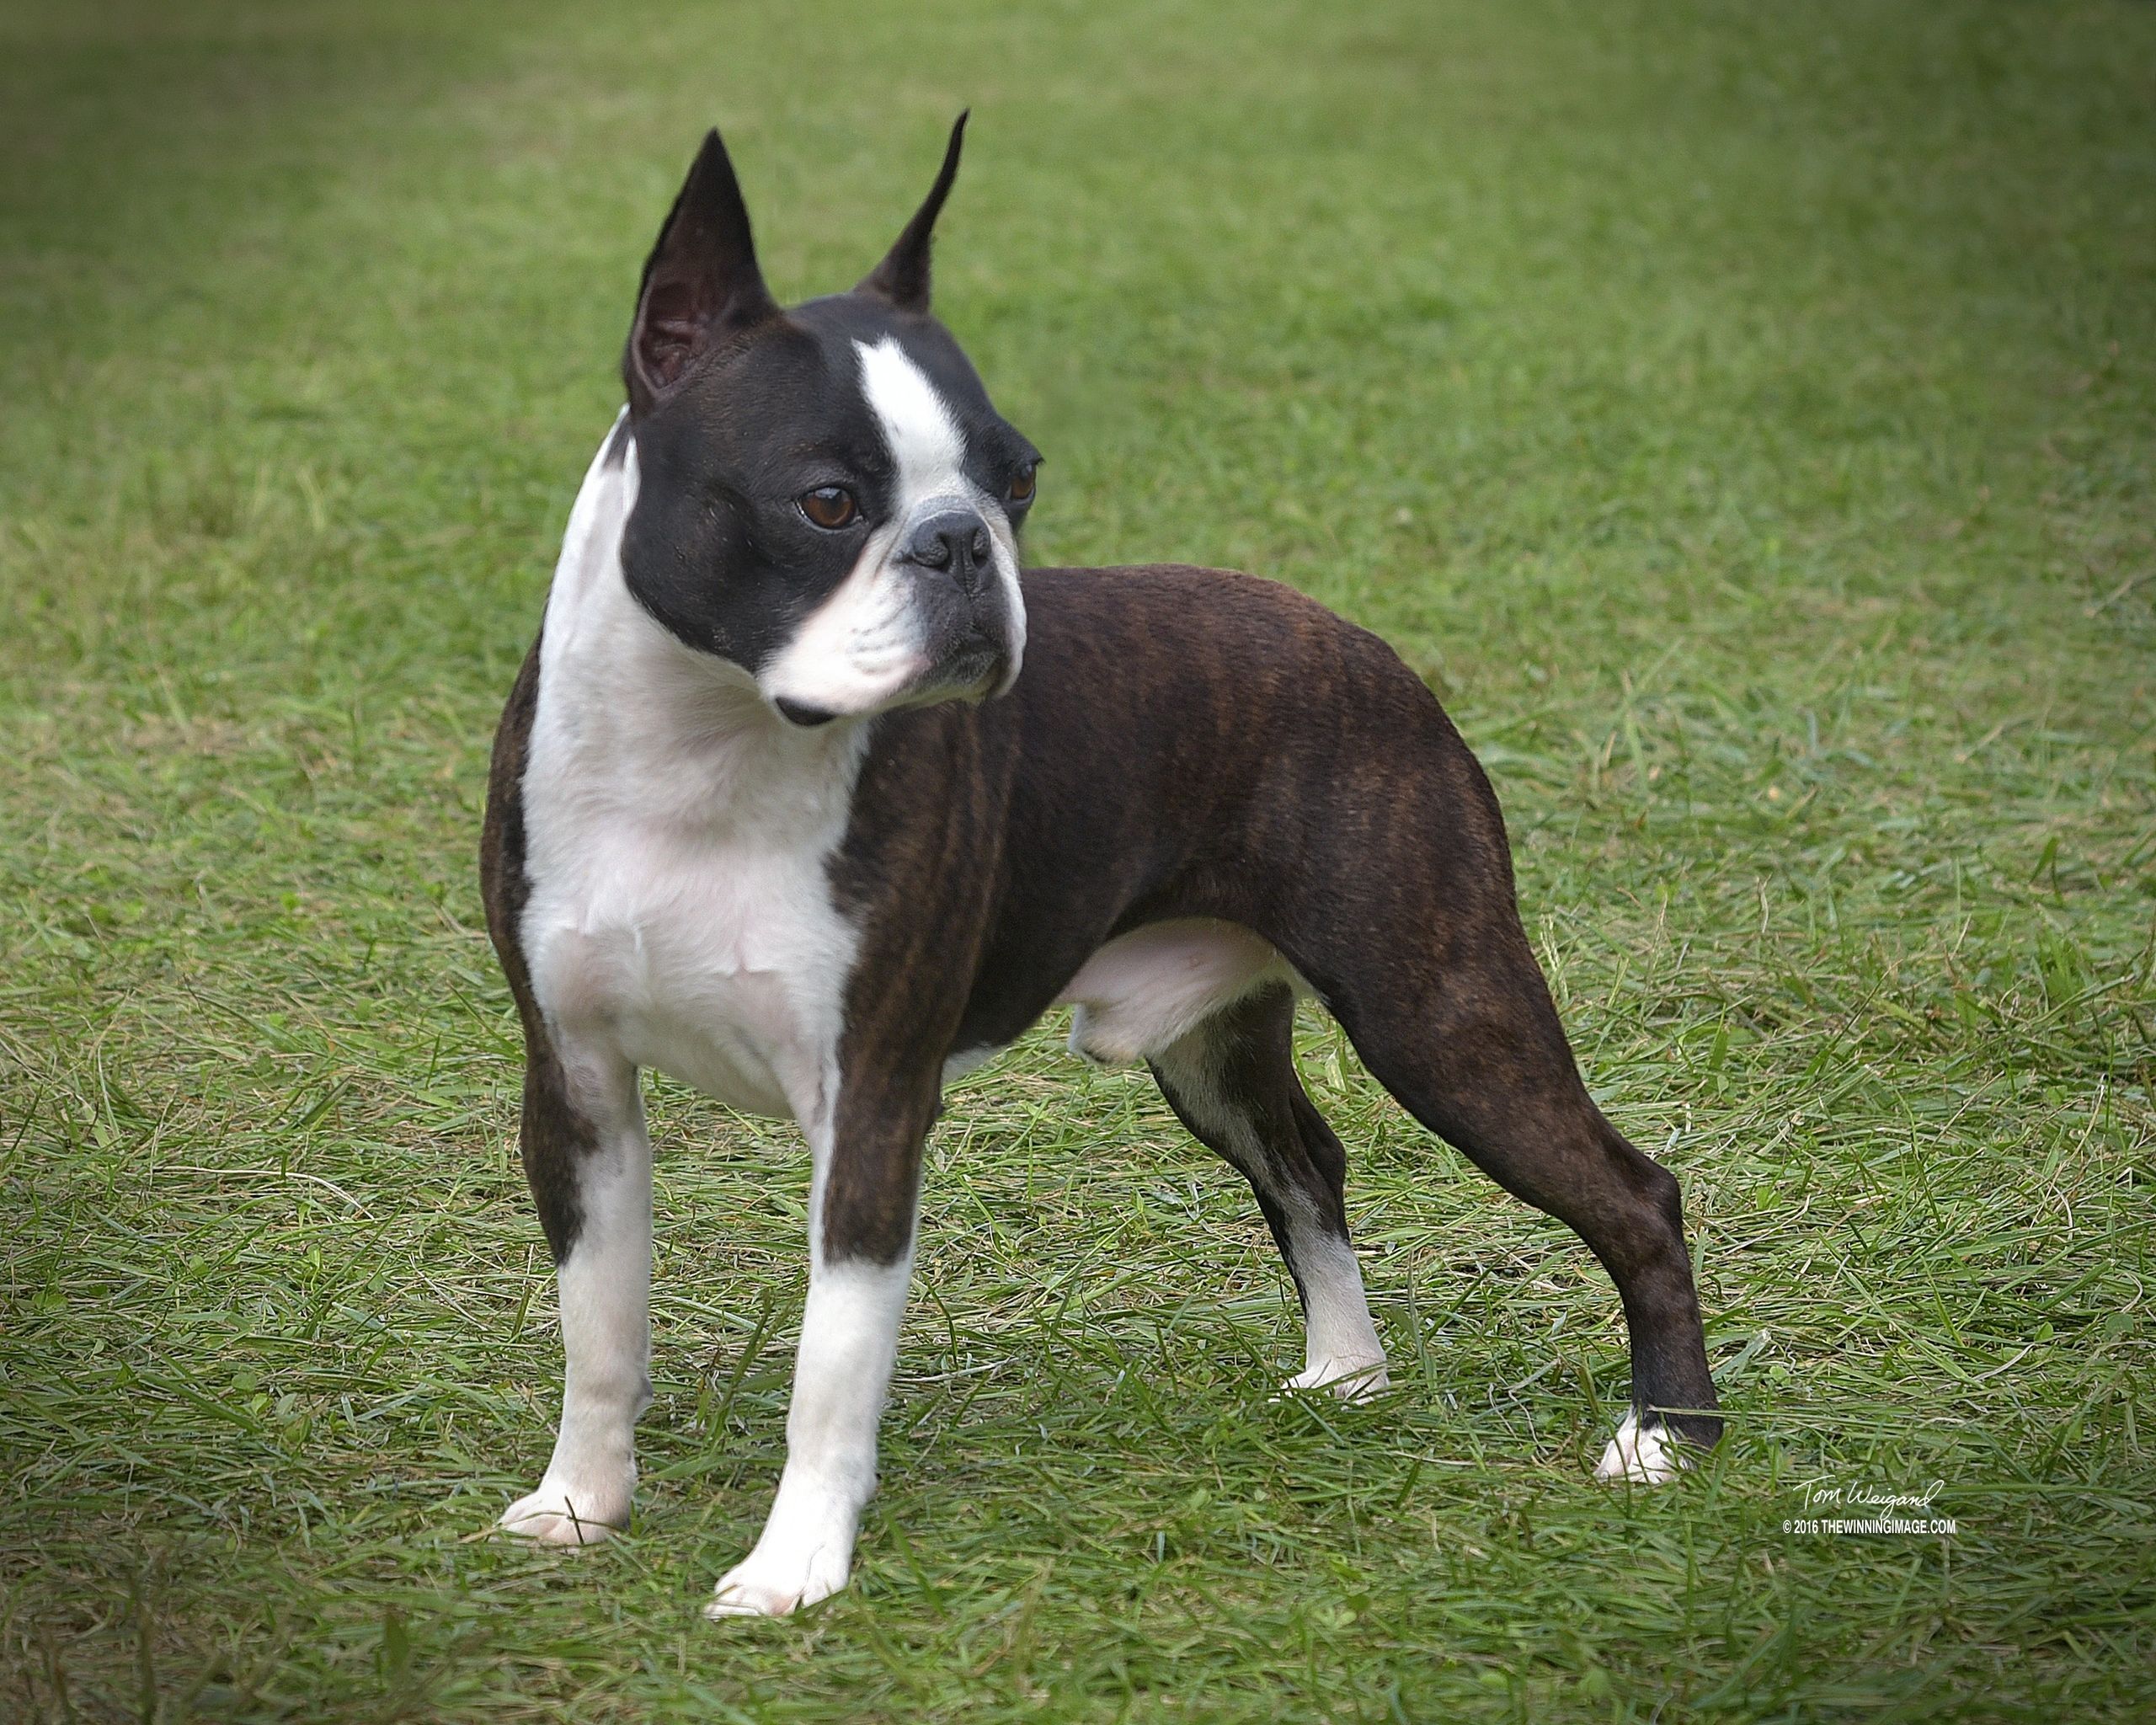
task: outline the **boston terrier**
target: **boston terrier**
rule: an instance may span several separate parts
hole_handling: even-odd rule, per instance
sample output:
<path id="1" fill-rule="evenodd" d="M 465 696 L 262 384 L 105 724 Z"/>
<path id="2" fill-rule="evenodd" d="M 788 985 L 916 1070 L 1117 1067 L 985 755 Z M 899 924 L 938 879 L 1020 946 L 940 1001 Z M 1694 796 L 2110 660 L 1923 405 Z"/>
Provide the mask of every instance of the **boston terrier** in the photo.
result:
<path id="1" fill-rule="evenodd" d="M 808 1279 L 781 1483 L 756 1546 L 718 1582 L 709 1614 L 787 1614 L 846 1583 L 909 1282 L 923 1148 L 946 1083 L 1068 1004 L 1073 1049 L 1094 1061 L 1145 1061 L 1180 1122 L 1247 1179 L 1294 1280 L 1307 1324 L 1305 1365 L 1288 1386 L 1369 1398 L 1387 1383 L 1344 1206 L 1345 1151 L 1299 1083 L 1292 1040 L 1297 1000 L 1321 1002 L 1391 1096 L 1511 1193 L 1576 1230 L 1615 1281 L 1630 1334 L 1633 1402 L 1597 1474 L 1659 1482 L 1721 1434 L 1674 1178 L 1622 1137 L 1589 1099 L 1518 914 L 1507 835 L 1491 785 L 1429 689 L 1383 642 L 1280 584 L 1207 568 L 1022 569 L 1018 546 L 1041 463 L 930 307 L 930 235 L 957 174 L 963 115 L 928 196 L 878 265 L 853 291 L 782 308 L 760 278 L 743 196 L 719 136 L 707 136 L 645 265 L 624 360 L 627 401 L 576 496 L 540 631 L 511 692 L 493 754 L 482 866 L 488 921 L 526 1038 L 520 1155 L 557 1273 L 567 1374 L 557 1444 L 541 1482 L 501 1517 L 511 1534 L 575 1546 L 627 1525 L 635 1476 L 632 1427 L 647 1405 L 653 1177 L 638 1075 L 655 1067 L 739 1109 L 798 1121 L 812 1153 Z"/>

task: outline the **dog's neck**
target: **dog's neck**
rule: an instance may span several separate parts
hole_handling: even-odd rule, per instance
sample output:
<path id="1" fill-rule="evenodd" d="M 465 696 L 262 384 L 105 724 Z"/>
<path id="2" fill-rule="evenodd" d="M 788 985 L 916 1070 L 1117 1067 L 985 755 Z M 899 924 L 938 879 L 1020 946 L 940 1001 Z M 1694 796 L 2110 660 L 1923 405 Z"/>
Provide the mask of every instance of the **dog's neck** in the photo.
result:
<path id="1" fill-rule="evenodd" d="M 590 465 L 570 514 L 546 611 L 542 652 L 549 745 L 564 767 L 573 761 L 595 794 L 633 793 L 640 812 L 652 813 L 654 793 L 683 818 L 702 826 L 742 814 L 783 819 L 787 807 L 814 819 L 849 793 L 873 719 L 841 719 L 812 729 L 794 725 L 776 713 L 741 668 L 684 644 L 638 604 L 626 584 L 621 558 L 622 535 L 639 483 L 635 445 L 625 422 L 618 422 Z"/>

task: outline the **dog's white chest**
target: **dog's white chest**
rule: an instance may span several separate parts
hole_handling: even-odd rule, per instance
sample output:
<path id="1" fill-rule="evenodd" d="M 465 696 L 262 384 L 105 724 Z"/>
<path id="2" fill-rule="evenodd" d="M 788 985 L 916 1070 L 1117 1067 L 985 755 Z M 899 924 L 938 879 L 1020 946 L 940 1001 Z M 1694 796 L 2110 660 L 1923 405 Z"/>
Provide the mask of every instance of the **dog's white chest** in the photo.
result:
<path id="1" fill-rule="evenodd" d="M 586 828 L 577 836 L 584 856 L 537 876 L 524 921 L 524 940 L 536 999 L 571 1046 L 605 1046 L 628 1062 L 666 1072 L 744 1111 L 808 1119 L 824 1103 L 853 934 L 831 906 L 819 851 L 642 827 L 632 818 L 606 831 Z M 567 846 L 548 846 L 554 860 Z"/>
<path id="2" fill-rule="evenodd" d="M 738 1108 L 812 1122 L 830 1107 L 856 932 L 834 904 L 828 866 L 845 833 L 862 740 L 795 731 L 774 723 L 751 689 L 734 686 L 712 661 L 684 649 L 636 606 L 618 577 L 618 522 L 633 494 L 633 466 L 623 482 L 595 467 L 579 499 L 549 605 L 522 794 L 529 892 L 520 932 L 535 997 L 563 1047 L 666 1072 Z"/>

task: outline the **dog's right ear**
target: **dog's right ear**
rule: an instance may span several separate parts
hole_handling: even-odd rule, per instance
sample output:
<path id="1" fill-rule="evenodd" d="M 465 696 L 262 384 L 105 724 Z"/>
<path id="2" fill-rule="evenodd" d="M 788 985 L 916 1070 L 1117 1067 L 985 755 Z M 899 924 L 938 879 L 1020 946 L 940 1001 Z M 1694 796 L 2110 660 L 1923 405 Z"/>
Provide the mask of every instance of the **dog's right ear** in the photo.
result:
<path id="1" fill-rule="evenodd" d="M 684 377 L 696 359 L 723 340 L 779 312 L 757 266 L 748 214 L 729 158 L 716 129 L 707 134 L 644 266 L 638 306 L 624 358 L 624 375 L 632 414 L 640 417 Z"/>

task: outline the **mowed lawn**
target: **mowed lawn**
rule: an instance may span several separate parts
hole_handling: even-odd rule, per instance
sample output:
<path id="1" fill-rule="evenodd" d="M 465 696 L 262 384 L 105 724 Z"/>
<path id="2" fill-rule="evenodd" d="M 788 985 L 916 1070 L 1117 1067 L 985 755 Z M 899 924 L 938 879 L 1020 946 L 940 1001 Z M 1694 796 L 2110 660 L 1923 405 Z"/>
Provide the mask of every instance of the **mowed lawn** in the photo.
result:
<path id="1" fill-rule="evenodd" d="M 1151 5 L 29 4 L 0 16 L 0 1707 L 8 1720 L 2096 1720 L 2156 1710 L 2156 12 L 2143 5 L 1167 0 Z M 931 1145 L 918 1282 L 852 1589 L 796 1621 L 707 1624 L 695 1608 L 755 1535 L 776 1478 L 804 1272 L 805 1156 L 797 1135 L 659 1083 L 659 1352 L 634 1534 L 590 1553 L 529 1552 L 486 1532 L 546 1461 L 560 1372 L 550 1280 L 515 1158 L 516 1023 L 482 933 L 474 862 L 488 734 L 537 613 L 576 479 L 611 417 L 638 265 L 703 127 L 726 127 L 783 296 L 852 282 L 925 190 L 954 110 L 975 122 L 939 254 L 939 303 L 1008 414 L 1047 451 L 1034 559 L 1216 561 L 1286 579 L 1389 637 L 1447 702 L 1507 802 L 1526 915 L 1597 1095 L 1626 1132 L 1679 1172 L 1731 1435 L 1711 1464 L 1663 1493 L 1606 1489 L 1588 1476 L 1628 1391 L 1616 1299 L 1583 1248 L 1414 1128 L 1311 1012 L 1305 1077 L 1351 1148 L 1350 1203 L 1397 1387 L 1367 1409 L 1268 1397 L 1301 1354 L 1293 1295 L 1245 1187 L 1182 1135 L 1142 1072 L 1081 1070 L 1056 1024 L 958 1087 Z M 1909 1493 L 1952 1535 L 1833 1535 L 1788 1525 Z"/>

